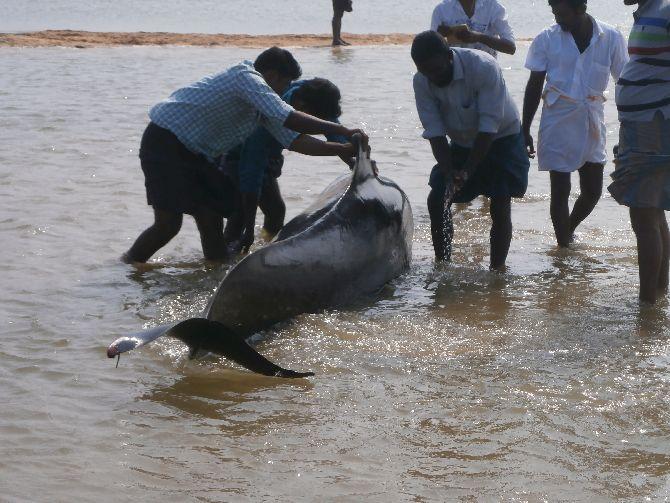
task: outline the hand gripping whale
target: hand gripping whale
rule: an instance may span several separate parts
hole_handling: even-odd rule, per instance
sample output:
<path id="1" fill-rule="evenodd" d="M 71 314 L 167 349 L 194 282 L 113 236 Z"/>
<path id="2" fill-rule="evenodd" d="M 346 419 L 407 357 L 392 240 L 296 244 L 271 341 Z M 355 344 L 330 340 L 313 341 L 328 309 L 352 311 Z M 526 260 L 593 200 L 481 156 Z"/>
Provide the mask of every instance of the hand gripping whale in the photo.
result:
<path id="1" fill-rule="evenodd" d="M 247 256 L 233 267 L 223 279 L 205 311 L 205 316 L 154 328 L 118 339 L 109 346 L 107 353 L 110 358 L 148 343 L 164 335 L 175 337 L 188 345 L 192 358 L 200 350 L 222 355 L 254 372 L 281 377 L 304 377 L 314 374 L 284 369 L 266 359 L 247 344 L 246 339 L 258 331 L 302 313 L 345 306 L 362 297 L 376 293 L 389 281 L 403 273 L 410 264 L 413 232 L 412 210 L 406 195 L 393 181 L 375 176 L 374 162 L 360 145 L 353 172 L 337 179 L 322 192 L 313 204 L 287 224 L 272 243 Z"/>

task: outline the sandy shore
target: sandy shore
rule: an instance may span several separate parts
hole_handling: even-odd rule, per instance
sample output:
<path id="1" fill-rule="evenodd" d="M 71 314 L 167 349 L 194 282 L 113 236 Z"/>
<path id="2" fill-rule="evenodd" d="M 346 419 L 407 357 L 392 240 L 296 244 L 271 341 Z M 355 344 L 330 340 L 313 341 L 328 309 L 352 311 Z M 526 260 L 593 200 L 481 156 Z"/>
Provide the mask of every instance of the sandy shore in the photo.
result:
<path id="1" fill-rule="evenodd" d="M 47 30 L 43 31 L 13 34 L 0 32 L 0 47 L 75 47 L 80 48 L 137 45 L 221 46 L 228 46 L 261 48 L 276 45 L 286 47 L 318 47 L 329 46 L 332 40 L 329 34 L 266 35 L 188 34 L 157 32 L 93 32 L 66 30 Z M 390 33 L 392 34 L 343 34 L 344 38 L 353 45 L 401 45 L 411 43 L 413 34 Z"/>

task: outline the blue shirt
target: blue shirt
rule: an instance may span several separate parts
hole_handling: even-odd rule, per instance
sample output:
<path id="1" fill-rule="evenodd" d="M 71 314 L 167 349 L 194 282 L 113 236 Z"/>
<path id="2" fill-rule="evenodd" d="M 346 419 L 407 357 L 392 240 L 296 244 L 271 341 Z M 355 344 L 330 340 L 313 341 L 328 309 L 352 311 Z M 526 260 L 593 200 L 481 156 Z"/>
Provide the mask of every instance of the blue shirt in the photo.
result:
<path id="1" fill-rule="evenodd" d="M 238 149 L 239 153 L 238 171 L 240 192 L 247 193 L 260 193 L 264 177 L 271 158 L 280 156 L 285 147 L 273 137 L 266 127 L 258 127 Z M 302 80 L 293 82 L 281 98 L 289 104 L 294 94 L 306 81 Z M 331 142 L 347 143 L 346 137 L 338 135 L 326 135 L 326 139 Z M 331 122 L 340 123 L 336 118 L 332 118 Z"/>
<path id="2" fill-rule="evenodd" d="M 159 126 L 169 130 L 192 152 L 203 155 L 212 160 L 220 156 L 245 140 L 261 123 L 283 146 L 289 146 L 299 134 L 282 126 L 294 109 L 280 98 L 267 84 L 260 73 L 255 70 L 251 61 L 245 61 L 221 73 L 205 77 L 199 81 L 176 91 L 167 99 L 154 106 L 149 113 L 150 119 Z"/>

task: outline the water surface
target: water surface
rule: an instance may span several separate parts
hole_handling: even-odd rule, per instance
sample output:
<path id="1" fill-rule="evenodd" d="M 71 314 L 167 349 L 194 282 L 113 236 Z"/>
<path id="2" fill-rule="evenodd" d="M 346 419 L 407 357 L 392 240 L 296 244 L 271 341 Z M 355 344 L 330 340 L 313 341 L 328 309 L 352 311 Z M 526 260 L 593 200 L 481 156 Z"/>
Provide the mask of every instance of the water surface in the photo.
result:
<path id="1" fill-rule="evenodd" d="M 427 176 L 433 164 L 428 144 L 422 139 L 411 91 L 412 68 L 407 47 L 295 50 L 307 74 L 332 78 L 343 90 L 344 123 L 367 127 L 381 171 L 404 187 L 414 207 L 416 231 L 412 269 L 385 289 L 375 301 L 349 309 L 305 316 L 260 335 L 257 346 L 264 355 L 290 368 L 315 370 L 317 377 L 297 382 L 255 376 L 224 361 L 189 362 L 181 343 L 165 340 L 121 359 L 118 370 L 105 356 L 106 345 L 117 336 L 148 326 L 200 314 L 226 268 L 203 263 L 193 220 L 186 219 L 182 233 L 156 257 L 154 269 L 141 272 L 116 260 L 151 219 L 136 153 L 148 107 L 177 87 L 256 53 L 247 49 L 145 48 L 0 50 L 0 227 L 2 287 L 0 291 L 0 487 L 3 501 L 455 501 L 662 501 L 670 495 L 668 302 L 641 315 L 635 301 L 637 290 L 635 245 L 626 211 L 606 196 L 580 231 L 573 252 L 556 250 L 548 214 L 548 177 L 533 170 L 527 196 L 513 205 L 514 235 L 507 274 L 488 273 L 488 215 L 482 200 L 457 209 L 453 265 L 437 268 L 432 261 L 426 204 Z M 346 167 L 338 161 L 288 155 L 280 185 L 293 216 Z M 514 57 L 501 57 L 507 82 L 519 104 L 527 73 L 521 68 L 527 46 Z M 612 99 L 606 109 L 610 146 L 618 133 Z"/>
<path id="2" fill-rule="evenodd" d="M 0 0 L 0 31 L 12 32 L 48 29 L 77 29 L 93 31 L 159 31 L 180 32 L 270 34 L 301 33 L 327 33 L 331 31 L 332 5 L 331 0 L 127 0 L 110 1 L 106 0 Z M 355 33 L 413 33 L 429 28 L 431 13 L 438 0 L 354 0 L 354 13 L 344 16 L 344 31 Z M 551 10 L 546 0 L 504 0 L 513 27 L 519 37 L 533 37 L 546 25 L 552 23 Z M 624 7 L 622 0 L 589 0 L 589 11 L 598 18 L 615 25 L 629 26 L 631 7 Z"/>

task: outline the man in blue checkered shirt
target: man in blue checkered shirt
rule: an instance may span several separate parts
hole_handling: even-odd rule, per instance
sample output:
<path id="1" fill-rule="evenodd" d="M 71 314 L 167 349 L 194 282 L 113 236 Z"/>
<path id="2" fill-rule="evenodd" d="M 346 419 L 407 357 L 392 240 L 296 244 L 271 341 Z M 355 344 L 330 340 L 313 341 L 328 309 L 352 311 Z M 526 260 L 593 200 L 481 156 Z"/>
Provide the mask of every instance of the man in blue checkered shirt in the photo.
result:
<path id="1" fill-rule="evenodd" d="M 274 47 L 260 54 L 255 62 L 245 61 L 219 74 L 208 76 L 195 83 L 175 91 L 170 97 L 152 108 L 149 113 L 151 121 L 144 132 L 140 149 L 141 166 L 144 173 L 148 204 L 154 208 L 154 223 L 141 234 L 122 258 L 126 263 L 145 262 L 179 232 L 184 214 L 192 214 L 198 227 L 204 256 L 209 260 L 222 260 L 226 258 L 226 248 L 223 237 L 223 218 L 233 212 L 235 189 L 214 164 L 226 152 L 242 142 L 261 124 L 286 148 L 307 155 L 352 157 L 355 153 L 352 143 L 339 144 L 316 139 L 308 134 L 340 135 L 350 139 L 355 133 L 362 133 L 367 142 L 367 136 L 360 130 L 347 128 L 341 124 L 325 121 L 296 110 L 279 97 L 291 83 L 302 75 L 301 68 L 289 51 Z"/>

